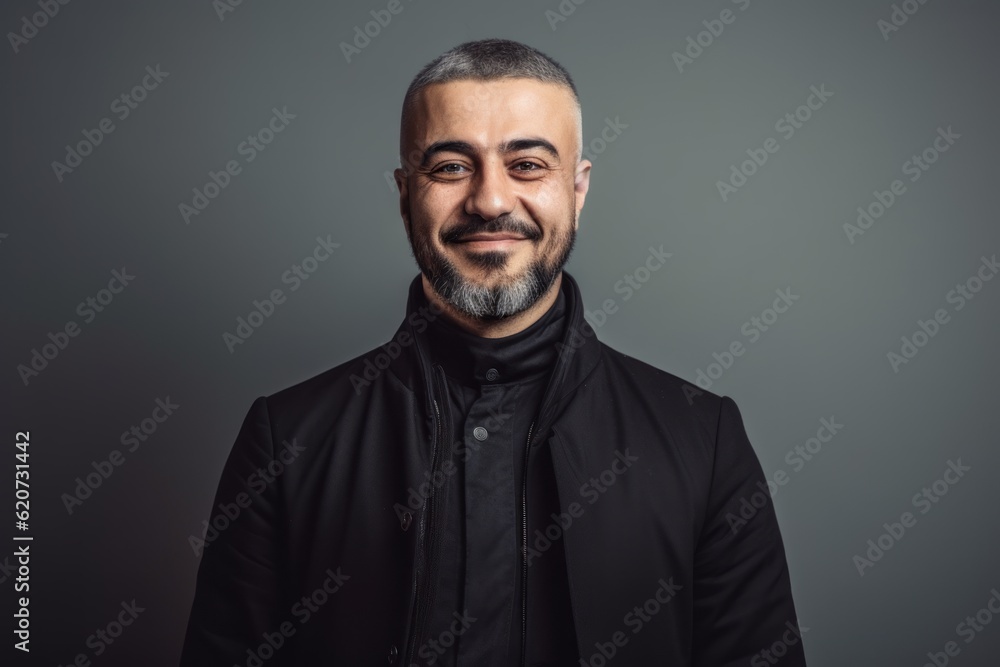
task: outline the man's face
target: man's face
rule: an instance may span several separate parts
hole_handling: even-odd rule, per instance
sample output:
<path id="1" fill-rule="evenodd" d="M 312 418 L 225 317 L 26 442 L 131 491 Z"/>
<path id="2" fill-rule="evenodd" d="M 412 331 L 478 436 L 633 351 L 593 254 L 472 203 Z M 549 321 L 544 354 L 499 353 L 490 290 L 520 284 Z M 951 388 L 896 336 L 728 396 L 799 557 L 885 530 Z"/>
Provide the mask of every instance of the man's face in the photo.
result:
<path id="1" fill-rule="evenodd" d="M 566 87 L 530 79 L 519 78 L 490 81 L 463 80 L 427 86 L 416 99 L 402 145 L 414 147 L 405 158 L 408 172 L 398 168 L 394 174 L 400 191 L 401 213 L 417 265 L 438 295 L 469 317 L 479 320 L 496 320 L 525 311 L 547 292 L 569 258 L 589 183 L 590 161 L 575 162 L 579 149 L 579 116 L 573 95 Z"/>

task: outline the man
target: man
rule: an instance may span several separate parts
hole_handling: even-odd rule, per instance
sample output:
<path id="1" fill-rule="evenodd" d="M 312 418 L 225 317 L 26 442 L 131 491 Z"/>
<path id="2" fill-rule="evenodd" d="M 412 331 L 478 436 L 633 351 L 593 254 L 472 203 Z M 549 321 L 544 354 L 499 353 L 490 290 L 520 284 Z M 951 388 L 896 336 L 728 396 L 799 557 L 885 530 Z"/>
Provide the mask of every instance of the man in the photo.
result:
<path id="1" fill-rule="evenodd" d="M 242 498 L 240 515 L 205 545 L 181 664 L 187 665 L 592 665 L 757 665 L 805 665 L 780 532 L 762 471 L 732 399 L 712 394 L 602 344 L 586 321 L 578 284 L 563 268 L 569 257 L 589 184 L 591 162 L 582 159 L 582 114 L 575 87 L 567 71 L 537 50 L 515 42 L 493 39 L 462 44 L 429 63 L 413 80 L 404 99 L 400 138 L 401 168 L 395 172 L 403 223 L 421 273 L 410 284 L 406 317 L 390 342 L 304 382 L 254 401 L 223 471 L 215 507 Z M 264 483 L 246 481 L 281 456 L 289 460 Z"/>

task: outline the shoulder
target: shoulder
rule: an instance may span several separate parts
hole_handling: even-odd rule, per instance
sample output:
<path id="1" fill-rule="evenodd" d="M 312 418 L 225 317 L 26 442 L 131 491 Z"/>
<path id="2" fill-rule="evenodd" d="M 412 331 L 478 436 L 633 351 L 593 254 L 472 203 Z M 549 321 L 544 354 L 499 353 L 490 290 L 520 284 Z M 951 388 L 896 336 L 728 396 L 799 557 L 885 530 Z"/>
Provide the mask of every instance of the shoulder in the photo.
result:
<path id="1" fill-rule="evenodd" d="M 707 390 L 675 374 L 657 367 L 647 362 L 613 348 L 602 342 L 602 356 L 609 383 L 636 394 L 636 400 L 657 405 L 661 415 L 675 426 L 682 425 L 692 426 L 712 434 L 716 433 L 722 414 L 734 408 L 735 404 L 731 398 Z"/>
<path id="2" fill-rule="evenodd" d="M 363 406 L 387 390 L 413 393 L 396 376 L 391 365 L 396 359 L 388 354 L 383 344 L 305 379 L 280 389 L 264 397 L 268 413 L 272 421 L 293 424 L 312 420 L 323 415 L 330 417 L 340 414 L 350 405 Z"/>

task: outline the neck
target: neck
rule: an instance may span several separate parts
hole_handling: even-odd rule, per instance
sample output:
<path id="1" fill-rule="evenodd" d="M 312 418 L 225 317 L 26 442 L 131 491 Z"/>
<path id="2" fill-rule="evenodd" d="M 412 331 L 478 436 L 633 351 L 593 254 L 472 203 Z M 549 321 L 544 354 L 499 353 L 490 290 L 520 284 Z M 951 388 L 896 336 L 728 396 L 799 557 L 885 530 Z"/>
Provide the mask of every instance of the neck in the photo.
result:
<path id="1" fill-rule="evenodd" d="M 525 311 L 500 320 L 486 321 L 475 319 L 456 309 L 437 294 L 426 277 L 422 276 L 423 291 L 428 301 L 442 310 L 443 317 L 465 331 L 484 338 L 501 338 L 521 332 L 540 319 L 554 305 L 561 287 L 562 273 L 561 270 L 549 290 L 538 301 Z"/>

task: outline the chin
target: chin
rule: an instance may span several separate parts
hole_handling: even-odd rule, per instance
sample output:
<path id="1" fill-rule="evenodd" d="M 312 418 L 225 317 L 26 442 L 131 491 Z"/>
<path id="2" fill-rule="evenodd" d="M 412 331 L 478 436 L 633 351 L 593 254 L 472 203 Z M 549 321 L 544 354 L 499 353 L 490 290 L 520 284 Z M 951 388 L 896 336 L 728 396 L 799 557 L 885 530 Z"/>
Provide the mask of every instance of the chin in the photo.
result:
<path id="1" fill-rule="evenodd" d="M 499 267 L 484 267 L 476 265 L 471 266 L 465 265 L 459 271 L 465 280 L 489 287 L 493 287 L 514 282 L 525 277 L 527 270 L 526 266 L 520 267 L 516 270 L 507 265 Z"/>

